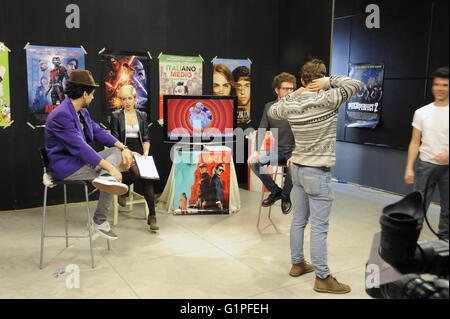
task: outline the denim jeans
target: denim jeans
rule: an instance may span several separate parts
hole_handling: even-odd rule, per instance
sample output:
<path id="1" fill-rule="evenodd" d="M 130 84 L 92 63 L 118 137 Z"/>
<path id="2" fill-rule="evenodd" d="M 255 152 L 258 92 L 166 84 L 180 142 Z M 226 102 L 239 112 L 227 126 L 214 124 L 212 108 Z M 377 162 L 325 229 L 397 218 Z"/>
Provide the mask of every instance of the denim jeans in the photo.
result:
<path id="1" fill-rule="evenodd" d="M 304 254 L 304 231 L 310 217 L 311 220 L 311 236 L 310 241 L 311 259 L 316 275 L 322 279 L 327 277 L 330 273 L 328 266 L 327 253 L 327 238 L 329 226 L 329 218 L 334 197 L 331 182 L 331 172 L 325 169 L 300 166 L 293 164 L 291 167 L 294 190 L 296 198 L 290 235 L 291 257 L 292 264 L 300 263 L 305 261 Z"/>
<path id="2" fill-rule="evenodd" d="M 271 163 L 286 162 L 292 155 L 294 147 L 286 146 L 285 147 L 279 146 L 277 152 L 275 151 L 270 152 L 268 155 L 260 155 L 258 161 L 251 163 L 251 168 L 257 177 L 261 180 L 264 185 L 271 193 L 275 193 L 279 190 L 279 186 L 275 182 L 269 173 L 266 164 Z M 286 174 L 285 179 L 284 186 L 282 190 L 282 196 L 289 199 L 291 191 L 293 187 L 292 182 L 291 170 L 288 168 L 286 168 Z M 276 158 L 270 155 L 274 154 L 279 156 Z"/>
<path id="3" fill-rule="evenodd" d="M 99 198 L 96 210 L 93 219 L 95 223 L 99 225 L 106 221 L 109 212 L 112 204 L 113 197 L 114 195 L 101 191 L 99 191 Z M 67 180 L 77 180 L 90 181 L 98 177 L 101 173 L 106 172 L 99 167 L 98 166 L 94 169 L 86 165 L 82 167 L 71 175 L 64 179 Z M 112 147 L 98 153 L 100 156 L 118 169 L 122 162 L 122 156 L 121 152 L 118 148 Z"/>
<path id="4" fill-rule="evenodd" d="M 447 240 L 449 237 L 449 165 L 438 165 L 420 160 L 418 158 L 415 169 L 415 177 L 414 190 L 420 192 L 424 196 L 427 181 L 429 180 L 427 192 L 426 206 L 426 210 L 428 210 L 434 192 L 437 186 L 439 188 L 440 202 L 441 207 L 438 234 Z"/>

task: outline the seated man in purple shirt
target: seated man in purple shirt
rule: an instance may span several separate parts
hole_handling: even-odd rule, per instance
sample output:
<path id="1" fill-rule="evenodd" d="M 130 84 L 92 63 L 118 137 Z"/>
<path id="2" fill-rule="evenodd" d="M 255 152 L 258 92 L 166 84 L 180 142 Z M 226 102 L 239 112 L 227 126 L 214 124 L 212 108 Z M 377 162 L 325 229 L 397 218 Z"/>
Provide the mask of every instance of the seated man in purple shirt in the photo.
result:
<path id="1" fill-rule="evenodd" d="M 98 205 L 93 218 L 92 225 L 99 234 L 108 239 L 113 240 L 118 239 L 110 227 L 107 218 L 114 194 L 119 195 L 128 192 L 128 186 L 122 183 L 122 176 L 120 170 L 128 170 L 133 161 L 133 156 L 130 150 L 105 130 L 92 120 L 87 109 L 94 97 L 94 89 L 100 86 L 95 82 L 90 71 L 84 70 L 74 70 L 67 82 L 65 93 L 67 97 L 47 118 L 45 130 L 45 144 L 49 162 L 49 169 L 54 180 L 90 180 L 94 186 L 100 190 Z M 98 153 L 88 144 L 95 141 L 110 148 Z"/>

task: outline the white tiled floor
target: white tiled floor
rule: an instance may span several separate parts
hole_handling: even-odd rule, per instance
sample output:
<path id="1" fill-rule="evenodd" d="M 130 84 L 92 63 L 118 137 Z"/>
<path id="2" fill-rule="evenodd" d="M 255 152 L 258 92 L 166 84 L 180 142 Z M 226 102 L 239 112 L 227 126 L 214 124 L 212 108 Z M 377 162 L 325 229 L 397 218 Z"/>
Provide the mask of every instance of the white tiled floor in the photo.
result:
<path id="1" fill-rule="evenodd" d="M 39 271 L 41 209 L 10 212 L 0 212 L 0 298 L 367 298 L 364 288 L 364 267 L 370 252 L 373 234 L 379 231 L 378 219 L 384 205 L 397 201 L 400 197 L 351 185 L 334 184 L 336 200 L 332 212 L 329 239 L 329 263 L 332 273 L 340 280 L 351 285 L 352 293 L 345 295 L 318 294 L 313 291 L 314 273 L 297 278 L 287 275 L 290 267 L 289 231 L 292 215 L 283 215 L 278 204 L 274 207 L 272 217 L 278 227 L 278 231 L 269 225 L 265 214 L 262 220 L 262 228 L 258 231 L 256 224 L 260 194 L 241 190 L 242 211 L 230 216 L 175 216 L 159 213 L 158 218 L 161 228 L 159 234 L 147 232 L 142 205 L 137 205 L 132 213 L 121 213 L 119 224 L 114 228 L 120 239 L 111 243 L 112 251 L 107 251 L 105 239 L 96 238 L 95 243 L 96 268 L 91 270 L 88 243 L 86 239 L 71 240 L 69 248 L 65 249 L 64 239 L 46 239 L 45 269 Z M 66 289 L 65 276 L 54 277 L 55 270 L 69 264 L 76 264 L 81 268 L 80 289 Z M 70 207 L 70 218 L 76 221 L 70 225 L 70 233 L 85 232 L 85 217 L 82 205 L 75 204 Z M 63 206 L 50 207 L 48 214 L 48 231 L 63 233 Z M 433 205 L 430 212 L 432 221 L 436 224 L 439 208 Z M 425 227 L 422 233 L 422 239 L 434 239 Z M 307 227 L 305 249 L 309 252 L 309 229 Z"/>

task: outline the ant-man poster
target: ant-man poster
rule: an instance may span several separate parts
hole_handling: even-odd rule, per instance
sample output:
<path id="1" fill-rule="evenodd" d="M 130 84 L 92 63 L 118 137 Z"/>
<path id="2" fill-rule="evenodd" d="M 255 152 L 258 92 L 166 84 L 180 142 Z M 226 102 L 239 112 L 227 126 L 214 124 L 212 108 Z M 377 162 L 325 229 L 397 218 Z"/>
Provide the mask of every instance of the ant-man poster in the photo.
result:
<path id="1" fill-rule="evenodd" d="M 26 50 L 28 87 L 28 101 L 30 111 L 34 121 L 37 125 L 44 124 L 49 113 L 61 103 L 65 98 L 65 92 L 66 82 L 69 78 L 72 71 L 78 69 L 85 69 L 85 61 L 84 50 L 81 48 L 57 47 L 49 47 L 45 46 L 29 45 Z"/>

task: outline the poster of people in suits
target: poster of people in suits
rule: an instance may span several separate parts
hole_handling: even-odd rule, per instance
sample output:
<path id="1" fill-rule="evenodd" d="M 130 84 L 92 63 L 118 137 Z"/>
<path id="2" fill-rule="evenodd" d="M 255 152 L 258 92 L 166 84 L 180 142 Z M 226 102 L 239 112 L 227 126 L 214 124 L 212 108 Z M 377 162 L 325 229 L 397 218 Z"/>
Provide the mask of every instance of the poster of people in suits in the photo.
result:
<path id="1" fill-rule="evenodd" d="M 213 95 L 237 96 L 238 100 L 238 107 L 237 124 L 247 124 L 251 119 L 251 61 L 248 59 L 233 59 L 217 58 L 217 57 L 212 60 L 213 66 Z"/>
<path id="2" fill-rule="evenodd" d="M 10 125 L 11 121 L 10 91 L 9 81 L 10 75 L 9 77 L 9 72 L 8 51 L 4 45 L 0 41 L 0 127 L 4 127 Z"/>
<path id="3" fill-rule="evenodd" d="M 230 186 L 230 173 L 231 151 L 177 151 L 175 171 L 174 214 L 177 215 L 214 214 L 229 214 Z"/>
<path id="4" fill-rule="evenodd" d="M 148 87 L 150 82 L 149 73 L 150 57 L 144 53 L 110 52 L 104 52 L 101 54 L 104 67 L 104 100 L 105 114 L 109 114 L 113 111 L 120 108 L 122 104 L 117 94 L 123 85 L 132 85 L 136 90 L 137 95 L 136 98 L 136 109 L 143 110 L 149 109 L 150 96 Z"/>
<path id="5" fill-rule="evenodd" d="M 26 49 L 27 70 L 28 92 L 28 105 L 34 121 L 37 125 L 44 124 L 49 113 L 61 103 L 65 98 L 65 92 L 66 82 L 69 78 L 72 71 L 76 69 L 85 69 L 85 56 L 83 48 L 55 47 L 32 45 L 28 45 Z"/>
<path id="6" fill-rule="evenodd" d="M 160 111 L 159 118 L 160 120 L 164 119 L 163 100 L 163 95 L 202 95 L 202 91 L 203 59 L 199 56 L 181 56 L 160 54 L 159 59 L 160 101 Z"/>
<path id="7" fill-rule="evenodd" d="M 350 99 L 345 108 L 345 127 L 371 128 L 375 128 L 378 124 L 381 118 L 383 90 L 384 70 L 384 64 L 378 63 L 351 63 L 349 66 L 349 77 L 360 80 L 364 83 L 364 89 L 359 92 Z"/>

